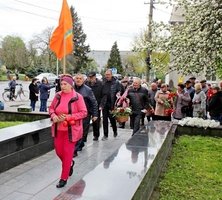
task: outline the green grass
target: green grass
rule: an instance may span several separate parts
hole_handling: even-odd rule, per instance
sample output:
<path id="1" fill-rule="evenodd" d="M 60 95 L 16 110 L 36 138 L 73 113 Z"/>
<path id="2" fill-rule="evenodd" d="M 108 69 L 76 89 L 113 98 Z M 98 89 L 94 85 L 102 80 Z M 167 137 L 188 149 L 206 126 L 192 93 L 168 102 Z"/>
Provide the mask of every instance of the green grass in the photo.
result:
<path id="1" fill-rule="evenodd" d="M 0 77 L 0 81 L 9 81 L 6 75 L 4 74 L 5 75 L 1 74 Z M 19 74 L 19 80 L 26 81 L 27 81 L 29 80 L 26 80 L 25 75 L 26 74 Z M 12 76 L 14 75 L 13 73 Z"/>
<path id="2" fill-rule="evenodd" d="M 161 179 L 158 187 L 160 194 L 160 200 L 190 200 L 194 199 L 203 200 L 217 200 L 222 199 L 222 138 L 205 137 L 197 136 L 181 136 L 177 141 L 173 148 L 173 152 L 168 164 L 166 171 Z"/>
<path id="3" fill-rule="evenodd" d="M 0 122 L 0 129 L 3 128 L 4 128 L 17 125 L 25 123 L 25 122 L 20 121 L 16 121 L 10 122 L 12 121 L 9 121 L 5 122 Z"/>

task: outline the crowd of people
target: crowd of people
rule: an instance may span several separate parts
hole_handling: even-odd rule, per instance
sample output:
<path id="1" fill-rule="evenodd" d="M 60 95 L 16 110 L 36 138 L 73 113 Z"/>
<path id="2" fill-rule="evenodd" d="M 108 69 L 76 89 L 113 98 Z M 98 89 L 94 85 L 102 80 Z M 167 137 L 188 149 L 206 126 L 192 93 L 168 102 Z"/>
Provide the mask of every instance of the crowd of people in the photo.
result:
<path id="1" fill-rule="evenodd" d="M 52 122 L 52 135 L 54 139 L 56 153 L 61 160 L 62 164 L 62 170 L 59 182 L 56 186 L 60 188 L 66 185 L 68 177 L 72 175 L 74 163 L 73 157 L 78 156 L 78 151 L 81 151 L 87 141 L 90 124 L 91 122 L 93 129 L 93 140 L 98 142 L 100 135 L 100 125 L 102 120 L 103 135 L 101 140 L 104 141 L 111 137 L 109 131 L 112 130 L 113 137 L 118 137 L 118 128 L 125 128 L 125 122 L 118 124 L 112 112 L 115 107 L 121 107 L 125 99 L 132 111 L 130 118 L 129 126 L 132 130 L 132 135 L 136 134 L 139 130 L 141 126 L 145 124 L 147 120 L 160 120 L 171 121 L 173 118 L 179 120 L 185 117 L 198 117 L 207 118 L 207 112 L 211 118 L 222 122 L 222 92 L 219 86 L 207 84 L 205 80 L 199 82 L 195 81 L 195 77 L 192 77 L 184 83 L 179 83 L 174 90 L 160 80 L 152 82 L 149 86 L 144 80 L 137 78 L 132 79 L 125 77 L 120 81 L 114 77 L 111 70 L 106 70 L 103 80 L 96 79 L 96 72 L 90 72 L 85 80 L 83 74 L 77 74 L 73 77 L 69 75 L 62 75 L 60 78 L 60 91 L 57 92 L 49 108 L 49 112 Z M 39 90 L 41 87 L 37 85 L 36 80 L 31 83 Z M 39 95 L 34 89 L 35 96 Z"/>
<path id="2" fill-rule="evenodd" d="M 50 93 L 50 89 L 55 87 L 55 84 L 49 84 L 49 83 L 46 77 L 43 77 L 40 83 L 37 78 L 33 78 L 29 86 L 29 93 L 30 105 L 32 109 L 32 111 L 35 111 L 36 105 L 36 103 L 39 99 L 40 101 L 40 107 L 39 111 L 42 112 L 47 112 L 47 103 Z"/>
<path id="3" fill-rule="evenodd" d="M 157 120 L 170 121 L 174 119 L 180 120 L 186 117 L 196 117 L 205 119 L 209 118 L 218 121 L 222 124 L 222 81 L 216 85 L 208 83 L 204 80 L 198 81 L 195 77 L 191 77 L 184 83 L 179 83 L 176 88 L 170 88 L 168 84 L 163 83 L 160 79 L 152 82 L 149 86 L 146 81 L 139 78 L 133 78 L 125 77 L 121 80 L 116 79 L 113 75 L 111 70 L 107 70 L 102 80 L 96 79 L 96 72 L 90 72 L 85 81 L 85 76 L 79 72 L 73 77 L 70 75 L 61 75 L 57 84 L 49 84 L 47 78 L 43 78 L 40 83 L 36 78 L 33 78 L 29 86 L 30 96 L 30 105 L 33 111 L 35 111 L 36 103 L 40 99 L 40 112 L 49 112 L 52 123 L 52 128 L 51 130 L 54 141 L 55 150 L 62 163 L 62 170 L 59 182 L 55 187 L 60 188 L 65 186 L 69 176 L 73 175 L 73 167 L 75 163 L 73 157 L 78 156 L 78 152 L 82 150 L 86 143 L 90 125 L 91 124 L 93 128 L 93 140 L 98 142 L 100 135 L 100 125 L 102 121 L 103 132 L 102 141 L 108 140 L 110 136 L 109 130 L 112 130 L 113 137 L 118 137 L 118 128 L 125 128 L 126 122 L 117 123 L 116 119 L 112 112 L 116 107 L 122 107 L 124 104 L 132 109 L 129 125 L 132 130 L 132 136 L 137 133 L 142 125 L 151 120 Z M 56 93 L 48 109 L 47 107 L 47 101 L 49 97 L 50 90 L 56 86 Z M 16 76 L 9 83 L 11 94 L 12 101 L 15 93 L 16 81 Z"/>

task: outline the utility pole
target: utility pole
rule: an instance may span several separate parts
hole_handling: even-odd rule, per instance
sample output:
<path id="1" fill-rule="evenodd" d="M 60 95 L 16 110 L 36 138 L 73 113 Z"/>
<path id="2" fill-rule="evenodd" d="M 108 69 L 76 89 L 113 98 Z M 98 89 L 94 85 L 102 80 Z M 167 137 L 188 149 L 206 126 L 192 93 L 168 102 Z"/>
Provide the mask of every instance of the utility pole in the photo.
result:
<path id="1" fill-rule="evenodd" d="M 148 36 L 147 34 L 148 43 L 151 43 L 152 39 L 152 27 L 153 15 L 153 11 L 154 5 L 153 7 L 154 1 L 155 0 L 150 0 L 150 2 L 149 3 L 145 3 L 145 4 L 149 4 L 150 5 L 149 10 L 148 25 Z M 149 82 L 151 66 L 151 55 L 152 53 L 151 49 L 147 48 L 147 52 L 146 63 L 147 64 L 146 77 L 147 82 Z"/>
<path id="2" fill-rule="evenodd" d="M 149 45 L 152 41 L 152 30 L 153 14 L 154 4 L 169 4 L 169 2 L 158 0 L 159 1 L 151 0 L 150 1 L 149 3 L 145 3 L 143 4 L 148 4 L 150 5 L 149 9 L 148 26 L 148 33 L 147 38 Z M 147 56 L 145 60 L 147 65 L 146 75 L 146 79 L 148 83 L 150 80 L 149 81 L 150 75 L 150 70 L 152 69 L 151 58 L 152 54 L 152 50 L 147 47 Z"/>

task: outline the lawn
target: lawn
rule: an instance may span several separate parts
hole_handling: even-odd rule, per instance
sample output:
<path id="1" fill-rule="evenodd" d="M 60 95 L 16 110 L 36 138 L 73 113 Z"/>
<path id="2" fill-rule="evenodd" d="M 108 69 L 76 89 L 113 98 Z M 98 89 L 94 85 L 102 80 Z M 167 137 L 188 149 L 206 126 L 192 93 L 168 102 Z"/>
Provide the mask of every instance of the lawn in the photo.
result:
<path id="1" fill-rule="evenodd" d="M 6 121 L 4 122 L 0 122 L 0 129 L 3 128 L 17 125 L 25 123 L 26 122 L 18 121 L 12 121 L 14 122 L 10 121 Z"/>
<path id="2" fill-rule="evenodd" d="M 157 189 L 159 192 L 159 200 L 190 200 L 194 199 L 203 200 L 217 200 L 222 199 L 222 138 L 205 137 L 197 136 L 184 136 L 179 137 L 179 138 L 173 148 L 172 154 L 167 166 L 166 170 L 162 176 Z"/>
<path id="3" fill-rule="evenodd" d="M 6 75 L 4 74 L 0 74 L 0 81 L 9 81 Z M 25 74 L 19 74 L 19 80 L 26 81 L 27 81 Z M 14 74 L 10 75 L 12 76 L 16 75 Z"/>

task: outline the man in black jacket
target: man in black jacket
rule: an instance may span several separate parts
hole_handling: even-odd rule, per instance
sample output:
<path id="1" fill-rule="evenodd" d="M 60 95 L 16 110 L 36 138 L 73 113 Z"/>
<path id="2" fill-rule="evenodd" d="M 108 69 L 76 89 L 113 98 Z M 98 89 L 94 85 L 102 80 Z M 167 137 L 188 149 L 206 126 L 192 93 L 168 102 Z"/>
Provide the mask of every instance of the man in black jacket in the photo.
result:
<path id="1" fill-rule="evenodd" d="M 90 72 L 86 81 L 85 84 L 91 88 L 97 101 L 97 104 L 100 105 L 102 97 L 102 81 L 98 80 L 96 77 L 96 72 Z M 92 139 L 97 142 L 100 135 L 100 122 L 101 120 L 100 115 L 100 111 L 98 108 L 98 119 L 94 121 L 93 120 L 92 126 L 93 124 L 93 134 L 94 138 Z"/>
<path id="2" fill-rule="evenodd" d="M 105 78 L 103 82 L 102 95 L 102 99 L 100 104 L 99 109 L 102 110 L 103 118 L 103 125 L 104 135 L 102 139 L 103 140 L 107 140 L 108 138 L 108 129 L 109 131 L 108 123 L 108 119 L 109 119 L 112 126 L 114 138 L 115 137 L 117 136 L 117 127 L 115 117 L 114 118 L 110 112 L 111 112 L 114 108 L 117 97 L 117 93 L 121 93 L 122 91 L 122 87 L 119 81 L 114 78 L 111 70 L 107 70 L 105 73 Z"/>
<path id="3" fill-rule="evenodd" d="M 84 84 L 84 76 L 81 74 L 77 74 L 74 79 L 75 83 L 74 87 L 75 91 L 79 93 L 83 96 L 87 109 L 88 113 L 87 117 L 83 119 L 83 138 L 79 141 L 78 142 L 76 146 L 75 155 L 77 155 L 76 151 L 81 151 L 84 146 L 84 142 L 87 142 L 87 138 L 90 124 L 90 120 L 92 117 L 92 121 L 96 121 L 98 117 L 98 105 L 95 97 L 91 88 Z"/>
<path id="4" fill-rule="evenodd" d="M 141 82 L 140 78 L 135 78 L 133 81 L 133 88 L 130 89 L 129 88 L 127 97 L 128 97 L 130 101 L 130 105 L 132 108 L 132 114 L 130 117 L 131 123 L 133 130 L 133 136 L 140 128 L 140 121 L 143 115 L 143 113 L 146 113 L 146 110 L 151 107 L 149 105 L 148 95 L 148 91 L 146 88 L 142 87 L 141 86 Z"/>

